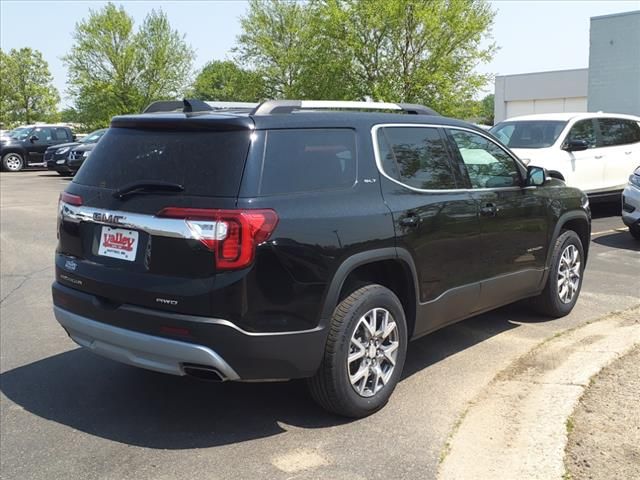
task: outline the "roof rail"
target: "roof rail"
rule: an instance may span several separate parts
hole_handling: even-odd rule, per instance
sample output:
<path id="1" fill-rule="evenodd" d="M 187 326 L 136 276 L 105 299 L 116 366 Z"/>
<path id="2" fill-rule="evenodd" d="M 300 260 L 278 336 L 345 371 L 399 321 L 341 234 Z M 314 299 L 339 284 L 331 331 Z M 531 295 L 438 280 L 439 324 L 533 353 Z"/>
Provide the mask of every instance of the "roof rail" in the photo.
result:
<path id="1" fill-rule="evenodd" d="M 309 100 L 269 100 L 260 104 L 252 113 L 255 115 L 263 115 L 281 113 L 289 113 L 300 110 L 327 109 L 379 110 L 390 110 L 401 111 L 410 114 L 433 115 L 440 115 L 432 109 L 421 105 L 412 104 L 377 102 L 347 101 Z"/>
<path id="2" fill-rule="evenodd" d="M 218 110 L 252 111 L 259 105 L 258 103 L 244 102 L 205 101 L 194 99 L 185 99 L 181 100 L 157 101 L 148 105 L 143 111 L 143 113 L 176 112 L 192 113 L 193 112 L 208 112 Z"/>

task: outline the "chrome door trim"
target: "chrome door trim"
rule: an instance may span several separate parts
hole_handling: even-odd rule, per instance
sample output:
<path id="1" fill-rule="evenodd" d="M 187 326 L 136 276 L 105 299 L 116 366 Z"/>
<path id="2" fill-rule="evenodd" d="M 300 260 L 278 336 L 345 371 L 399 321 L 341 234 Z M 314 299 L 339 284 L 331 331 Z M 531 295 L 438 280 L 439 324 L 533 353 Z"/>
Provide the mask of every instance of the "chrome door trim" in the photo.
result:
<path id="1" fill-rule="evenodd" d="M 437 189 L 421 189 L 407 185 L 393 178 L 383 170 L 377 138 L 377 133 L 380 128 L 397 127 L 431 128 L 442 129 L 453 129 L 465 131 L 476 134 L 485 138 L 500 148 L 520 166 L 525 170 L 527 169 L 519 159 L 489 136 L 481 132 L 468 128 L 451 125 L 419 123 L 384 123 L 374 125 L 371 129 L 371 134 L 375 160 L 378 171 L 387 179 L 410 190 L 421 193 L 438 193 L 442 194 L 451 193 L 471 192 L 494 191 L 519 191 L 525 189 L 532 188 L 525 186 L 485 188 Z"/>

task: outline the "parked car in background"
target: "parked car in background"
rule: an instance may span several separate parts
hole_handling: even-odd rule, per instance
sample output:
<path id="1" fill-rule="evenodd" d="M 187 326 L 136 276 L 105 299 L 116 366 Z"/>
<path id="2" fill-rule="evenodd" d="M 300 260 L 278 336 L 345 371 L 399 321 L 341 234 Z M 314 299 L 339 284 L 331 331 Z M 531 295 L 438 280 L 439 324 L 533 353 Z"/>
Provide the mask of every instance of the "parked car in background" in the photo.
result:
<path id="1" fill-rule="evenodd" d="M 489 133 L 465 122 L 440 116 L 425 106 L 382 103 L 280 100 L 221 113 L 204 102 L 184 101 L 149 106 L 154 113 L 117 117 L 60 198 L 53 301 L 56 318 L 73 340 L 94 352 L 122 362 L 170 374 L 217 380 L 250 381 L 307 378 L 312 396 L 327 410 L 351 417 L 367 416 L 384 406 L 401 377 L 408 342 L 457 321 L 527 297 L 541 313 L 558 318 L 571 312 L 579 297 L 589 247 L 591 218 L 586 194 L 546 175 L 543 168 L 527 166 Z"/>
<path id="2" fill-rule="evenodd" d="M 597 199 L 619 201 L 620 194 L 627 182 L 628 175 L 640 162 L 640 117 L 618 114 L 592 113 L 558 113 L 554 114 L 538 114 L 511 118 L 496 125 L 490 131 L 526 163 L 546 168 L 552 175 L 562 179 L 570 186 L 579 188 L 586 192 L 592 200 Z"/>
<path id="3" fill-rule="evenodd" d="M 82 162 L 78 164 L 76 160 L 77 154 L 76 149 L 80 149 L 80 157 L 82 157 L 84 151 L 90 151 L 93 147 L 102 137 L 107 129 L 99 129 L 85 136 L 80 140 L 76 142 L 58 145 L 47 149 L 45 153 L 45 159 L 48 169 L 57 171 L 59 175 L 67 176 L 75 174 Z M 88 150 L 82 150 L 83 148 Z"/>
<path id="4" fill-rule="evenodd" d="M 622 218 L 624 223 L 628 226 L 630 234 L 636 239 L 640 241 L 640 165 L 629 177 L 627 186 L 625 188 L 622 195 Z"/>
<path id="5" fill-rule="evenodd" d="M 69 127 L 62 125 L 30 125 L 16 128 L 10 132 L 8 136 L 0 139 L 0 156 L 2 169 L 13 172 L 19 171 L 26 167 L 45 166 L 44 157 L 45 151 L 52 146 L 71 142 L 75 140 L 74 134 Z"/>

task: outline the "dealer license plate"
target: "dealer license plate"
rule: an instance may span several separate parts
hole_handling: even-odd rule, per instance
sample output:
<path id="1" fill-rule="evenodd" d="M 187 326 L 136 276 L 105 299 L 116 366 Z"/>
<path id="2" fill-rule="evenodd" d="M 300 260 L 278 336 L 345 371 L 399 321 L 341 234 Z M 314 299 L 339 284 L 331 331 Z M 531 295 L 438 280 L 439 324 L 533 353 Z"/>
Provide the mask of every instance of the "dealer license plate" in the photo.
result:
<path id="1" fill-rule="evenodd" d="M 139 235 L 137 231 L 103 226 L 102 229 L 98 254 L 104 256 L 115 258 L 128 261 L 133 261 L 135 260 Z"/>

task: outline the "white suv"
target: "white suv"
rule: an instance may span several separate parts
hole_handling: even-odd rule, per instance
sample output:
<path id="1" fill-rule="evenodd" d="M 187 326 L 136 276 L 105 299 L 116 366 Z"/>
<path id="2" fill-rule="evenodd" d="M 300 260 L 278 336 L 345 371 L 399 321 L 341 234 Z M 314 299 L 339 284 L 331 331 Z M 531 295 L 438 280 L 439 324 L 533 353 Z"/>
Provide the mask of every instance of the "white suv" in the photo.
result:
<path id="1" fill-rule="evenodd" d="M 491 132 L 528 164 L 546 168 L 552 176 L 561 177 L 568 185 L 582 189 L 592 198 L 603 198 L 620 199 L 619 195 L 627 183 L 628 175 L 640 162 L 640 117 L 620 114 L 590 113 L 559 113 L 555 114 L 540 114 L 515 117 L 499 123 L 492 128 Z"/>

